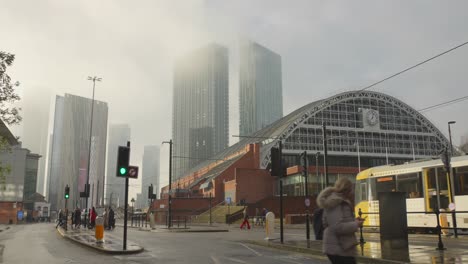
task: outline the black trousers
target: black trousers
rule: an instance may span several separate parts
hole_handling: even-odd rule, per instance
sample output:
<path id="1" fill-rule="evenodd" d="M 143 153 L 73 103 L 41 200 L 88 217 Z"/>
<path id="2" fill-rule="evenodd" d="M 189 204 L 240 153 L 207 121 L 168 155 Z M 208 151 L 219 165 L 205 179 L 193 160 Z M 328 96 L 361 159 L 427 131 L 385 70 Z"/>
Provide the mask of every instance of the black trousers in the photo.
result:
<path id="1" fill-rule="evenodd" d="M 356 264 L 356 260 L 354 257 L 348 256 L 331 255 L 327 255 L 330 260 L 332 264 Z"/>

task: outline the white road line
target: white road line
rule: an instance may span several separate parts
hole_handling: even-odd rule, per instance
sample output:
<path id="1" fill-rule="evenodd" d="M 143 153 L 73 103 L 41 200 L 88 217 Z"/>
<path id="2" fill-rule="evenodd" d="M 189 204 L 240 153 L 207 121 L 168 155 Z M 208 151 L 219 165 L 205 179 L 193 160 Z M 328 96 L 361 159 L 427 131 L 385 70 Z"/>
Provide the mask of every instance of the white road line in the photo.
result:
<path id="1" fill-rule="evenodd" d="M 242 260 L 234 258 L 225 257 L 225 259 L 238 263 L 247 264 L 249 263 Z"/>
<path id="2" fill-rule="evenodd" d="M 253 252 L 258 256 L 262 256 L 262 254 L 253 249 L 246 245 L 242 243 L 238 243 L 241 245 Z"/>
<path id="3" fill-rule="evenodd" d="M 215 264 L 220 264 L 223 263 L 219 261 L 219 259 L 213 256 L 211 256 L 211 258 Z"/>

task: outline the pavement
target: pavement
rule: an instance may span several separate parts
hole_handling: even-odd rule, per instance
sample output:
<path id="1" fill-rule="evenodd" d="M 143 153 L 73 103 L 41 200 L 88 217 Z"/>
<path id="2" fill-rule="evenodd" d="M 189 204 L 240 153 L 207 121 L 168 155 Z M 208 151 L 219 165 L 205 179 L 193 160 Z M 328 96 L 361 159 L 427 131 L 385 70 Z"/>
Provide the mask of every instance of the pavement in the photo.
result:
<path id="1" fill-rule="evenodd" d="M 100 242 L 97 241 L 95 237 L 95 231 L 83 228 L 76 229 L 72 229 L 69 227 L 67 231 L 61 227 L 57 228 L 57 230 L 62 236 L 68 239 L 80 244 L 94 249 L 103 252 L 111 254 L 133 254 L 141 252 L 145 249 L 144 248 L 131 241 L 127 239 L 126 250 L 123 249 L 123 238 L 115 236 L 109 233 L 113 231 L 104 231 L 104 239 Z"/>
<path id="2" fill-rule="evenodd" d="M 438 236 L 434 235 L 409 235 L 409 244 L 408 248 L 400 249 L 392 249 L 387 246 L 382 245 L 379 234 L 374 233 L 372 234 L 364 234 L 365 243 L 357 245 L 356 252 L 356 257 L 359 263 L 468 263 L 468 236 L 459 236 L 459 238 L 447 237 L 443 237 L 443 242 L 446 250 L 438 250 Z M 322 241 L 310 240 L 308 245 L 304 231 L 299 231 L 299 228 L 285 228 L 285 232 L 289 233 L 284 240 L 284 244 L 280 242 L 278 231 L 273 240 L 251 240 L 245 241 L 251 244 L 278 249 L 285 250 L 319 256 L 325 256 L 322 252 Z M 296 236 L 290 233 L 298 234 Z M 313 234 L 311 236 L 313 240 Z"/>

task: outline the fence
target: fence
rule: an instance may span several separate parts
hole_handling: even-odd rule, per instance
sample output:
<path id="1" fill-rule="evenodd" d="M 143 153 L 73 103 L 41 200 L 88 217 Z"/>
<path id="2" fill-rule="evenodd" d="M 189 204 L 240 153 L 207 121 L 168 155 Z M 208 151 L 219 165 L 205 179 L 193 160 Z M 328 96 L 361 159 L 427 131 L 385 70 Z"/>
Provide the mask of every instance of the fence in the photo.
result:
<path id="1" fill-rule="evenodd" d="M 131 214 L 130 219 L 131 217 L 131 227 L 147 227 L 148 225 L 148 221 L 147 214 L 145 213 L 134 213 L 136 214 Z"/>

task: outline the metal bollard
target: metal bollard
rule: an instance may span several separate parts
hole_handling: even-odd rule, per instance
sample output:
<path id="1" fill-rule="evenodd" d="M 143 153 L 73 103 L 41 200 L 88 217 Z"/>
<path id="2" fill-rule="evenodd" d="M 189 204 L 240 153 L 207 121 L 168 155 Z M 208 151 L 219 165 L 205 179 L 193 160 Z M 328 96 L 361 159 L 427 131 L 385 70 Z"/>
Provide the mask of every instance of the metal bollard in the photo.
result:
<path id="1" fill-rule="evenodd" d="M 361 225 L 360 230 L 360 244 L 362 244 L 367 243 L 364 241 L 363 234 L 363 228 Z M 360 219 L 362 219 L 362 212 L 360 207 L 358 213 Z"/>
<path id="2" fill-rule="evenodd" d="M 437 219 L 437 227 L 436 227 L 438 235 L 438 246 L 437 250 L 444 250 L 447 248 L 445 248 L 441 238 L 441 231 L 440 220 L 439 218 L 440 212 L 438 208 L 435 211 L 435 212 Z"/>
<path id="3" fill-rule="evenodd" d="M 185 216 L 184 221 L 184 228 L 187 228 L 187 216 Z"/>
<path id="4" fill-rule="evenodd" d="M 180 222 L 179 218 L 180 218 L 178 215 L 177 220 L 177 225 L 178 229 L 180 226 Z"/>
<path id="5" fill-rule="evenodd" d="M 103 242 L 104 232 L 104 220 L 103 218 L 98 216 L 95 221 L 95 233 L 96 243 L 101 243 Z"/>

